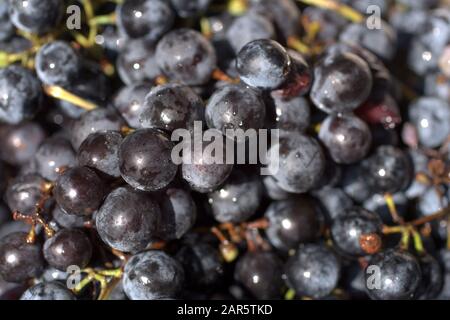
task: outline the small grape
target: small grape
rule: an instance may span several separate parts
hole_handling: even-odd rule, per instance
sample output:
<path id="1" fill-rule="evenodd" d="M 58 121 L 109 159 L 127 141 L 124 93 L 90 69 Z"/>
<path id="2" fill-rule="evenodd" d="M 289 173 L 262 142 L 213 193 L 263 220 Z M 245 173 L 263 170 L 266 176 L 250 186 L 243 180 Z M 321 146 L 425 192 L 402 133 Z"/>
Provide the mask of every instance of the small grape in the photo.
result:
<path id="1" fill-rule="evenodd" d="M 153 129 L 141 129 L 132 133 L 125 138 L 119 148 L 119 166 L 122 177 L 129 184 L 137 189 L 145 191 L 155 191 L 166 187 L 174 178 L 177 172 L 177 166 L 171 160 L 172 143 L 167 136 L 163 133 Z"/>
<path id="2" fill-rule="evenodd" d="M 163 252 L 151 250 L 135 255 L 127 262 L 124 269 L 123 288 L 127 296 L 132 300 L 157 300 L 161 299 L 172 298 L 179 292 L 183 285 L 184 281 L 184 271 L 181 265 L 174 259 Z"/>

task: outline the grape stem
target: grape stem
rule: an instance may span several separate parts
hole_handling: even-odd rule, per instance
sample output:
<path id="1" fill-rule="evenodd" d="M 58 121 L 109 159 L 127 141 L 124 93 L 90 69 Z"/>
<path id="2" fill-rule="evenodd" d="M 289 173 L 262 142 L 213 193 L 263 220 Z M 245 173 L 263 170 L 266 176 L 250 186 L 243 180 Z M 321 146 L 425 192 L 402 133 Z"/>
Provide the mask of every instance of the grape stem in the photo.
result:
<path id="1" fill-rule="evenodd" d="M 100 282 L 100 292 L 98 296 L 98 300 L 106 300 L 113 289 L 121 278 L 123 274 L 122 268 L 113 269 L 109 270 L 95 270 L 91 268 L 87 268 L 80 271 L 88 275 L 72 290 L 76 293 L 81 292 L 86 286 L 94 281 Z"/>

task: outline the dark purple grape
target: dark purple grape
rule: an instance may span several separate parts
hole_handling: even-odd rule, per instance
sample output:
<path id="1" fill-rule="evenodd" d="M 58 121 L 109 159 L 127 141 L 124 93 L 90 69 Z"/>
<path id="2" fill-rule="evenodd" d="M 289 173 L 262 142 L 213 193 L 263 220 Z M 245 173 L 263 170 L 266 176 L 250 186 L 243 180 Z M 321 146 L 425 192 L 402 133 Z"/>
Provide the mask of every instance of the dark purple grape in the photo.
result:
<path id="1" fill-rule="evenodd" d="M 282 263 L 276 255 L 271 252 L 258 251 L 254 252 L 248 252 L 239 259 L 236 265 L 234 275 L 235 280 L 242 284 L 252 295 L 258 299 L 264 300 L 267 299 L 275 299 L 280 298 L 283 286 L 282 273 Z"/>
<path id="2" fill-rule="evenodd" d="M 76 298 L 72 292 L 68 289 L 61 283 L 56 281 L 46 282 L 39 283 L 31 287 L 24 292 L 20 299 L 21 300 L 76 300 Z"/>
<path id="3" fill-rule="evenodd" d="M 12 233 L 21 232 L 28 233 L 30 229 L 30 226 L 22 221 L 11 221 L 7 222 L 3 223 L 5 224 L 0 225 L 0 239 L 1 239 Z"/>
<path id="4" fill-rule="evenodd" d="M 183 246 L 176 254 L 176 258 L 181 264 L 185 270 L 186 282 L 188 287 L 206 289 L 218 284 L 223 279 L 224 273 L 224 267 L 223 262 L 217 248 L 207 243 L 199 242 L 195 242 L 195 243 Z"/>
<path id="5" fill-rule="evenodd" d="M 6 236 L 0 240 L 0 276 L 5 280 L 9 282 L 23 282 L 32 278 L 37 277 L 43 272 L 44 266 L 44 261 L 41 250 L 41 245 L 37 244 L 30 244 L 26 242 L 27 232 L 15 232 Z"/>
<path id="6" fill-rule="evenodd" d="M 12 165 L 23 165 L 31 159 L 33 158 L 39 146 L 45 138 L 45 133 L 41 126 L 33 122 L 24 122 L 14 126 L 6 125 L 0 127 L 0 142 L 2 146 L 0 149 L 0 157 L 6 162 Z"/>
<path id="7" fill-rule="evenodd" d="M 397 36 L 395 30 L 388 24 L 382 21 L 381 28 L 368 29 L 365 23 L 354 23 L 347 26 L 340 35 L 340 41 L 345 42 L 363 47 L 369 50 L 384 60 L 392 60 L 396 52 L 397 46 Z"/>
<path id="8" fill-rule="evenodd" d="M 43 194 L 44 186 L 46 182 L 42 177 L 36 174 L 26 174 L 28 175 L 19 176 L 12 180 L 9 184 L 6 191 L 5 199 L 11 211 L 18 210 L 23 214 L 30 215 L 34 213 L 36 204 L 41 198 Z"/>
<path id="9" fill-rule="evenodd" d="M 59 0 L 25 0 L 23 1 L 9 0 L 9 12 L 12 23 L 19 29 L 27 32 L 41 34 L 48 32 L 57 26 L 60 22 L 63 16 L 65 3 Z"/>
<path id="10" fill-rule="evenodd" d="M 224 86 L 215 91 L 209 100 L 205 112 L 205 116 L 207 124 L 209 128 L 215 128 L 219 130 L 230 139 L 234 139 L 234 130 L 241 129 L 245 131 L 248 129 L 259 129 L 263 127 L 265 116 L 265 106 L 260 93 L 244 85 L 235 85 L 234 84 Z M 237 142 L 243 142 L 239 137 Z M 227 132 L 227 129 L 231 129 L 231 132 Z"/>
<path id="11" fill-rule="evenodd" d="M 56 204 L 52 212 L 52 216 L 53 218 L 60 227 L 69 229 L 72 228 L 83 228 L 85 223 L 85 217 L 83 216 L 79 216 L 68 214 L 57 205 Z"/>
<path id="12" fill-rule="evenodd" d="M 142 40 L 128 40 L 120 52 L 116 62 L 117 71 L 120 78 L 126 85 L 131 85 L 148 80 L 153 80 L 160 75 L 160 71 L 155 59 L 155 50 L 154 45 Z"/>
<path id="13" fill-rule="evenodd" d="M 255 40 L 264 39 L 270 39 L 275 37 L 275 30 L 273 25 L 271 21 L 262 15 L 250 12 L 235 19 L 227 31 L 227 39 L 234 51 L 238 53 L 246 44 Z"/>
<path id="14" fill-rule="evenodd" d="M 263 89 L 276 89 L 279 87 L 286 81 L 291 68 L 291 60 L 287 52 L 280 44 L 275 41 L 267 39 L 260 39 L 251 42 L 245 45 L 238 54 L 236 62 L 236 67 L 240 77 L 240 79 L 248 85 Z"/>
<path id="15" fill-rule="evenodd" d="M 353 207 L 342 212 L 341 214 L 334 218 L 331 228 L 331 236 L 336 248 L 345 255 L 355 257 L 364 256 L 368 254 L 367 250 L 361 243 L 363 236 L 376 236 L 381 237 L 382 233 L 382 222 L 378 214 L 371 212 L 359 207 Z"/>
<path id="16" fill-rule="evenodd" d="M 407 155 L 401 150 L 392 146 L 385 145 L 377 148 L 374 154 L 362 162 L 362 169 L 364 173 L 364 177 L 371 189 L 377 193 L 393 193 L 405 189 L 411 181 L 412 171 L 411 162 Z"/>
<path id="17" fill-rule="evenodd" d="M 295 254 L 288 259 L 285 269 L 288 285 L 295 290 L 297 295 L 310 297 L 318 299 L 328 295 L 336 288 L 340 275 L 340 263 L 334 253 L 324 245 L 316 244 L 308 244 L 306 245 L 301 245 Z"/>
<path id="18" fill-rule="evenodd" d="M 122 4 L 118 5 L 116 10 L 117 14 L 117 22 L 120 30 L 124 32 L 129 38 L 145 38 L 151 41 L 156 41 L 170 29 L 174 21 L 174 13 L 167 1 L 159 0 L 125 0 Z"/>
<path id="19" fill-rule="evenodd" d="M 342 114 L 340 115 L 329 115 L 322 123 L 320 127 L 319 138 L 326 147 L 335 163 L 351 164 L 361 160 L 367 155 L 371 146 L 372 139 L 371 132 L 367 124 L 354 115 L 348 114 Z"/>
<path id="20" fill-rule="evenodd" d="M 249 174 L 242 170 L 236 170 L 231 175 L 224 185 L 217 190 L 208 194 L 208 202 L 210 205 L 214 218 L 221 223 L 230 222 L 237 223 L 246 221 L 255 214 L 260 205 L 263 194 L 263 187 L 259 178 L 255 175 Z"/>
<path id="21" fill-rule="evenodd" d="M 18 300 L 23 293 L 27 288 L 27 286 L 23 284 L 8 282 L 0 278 L 0 299 L 3 300 Z"/>
<path id="22" fill-rule="evenodd" d="M 156 251 L 152 250 L 135 255 L 127 262 L 124 269 L 123 288 L 127 296 L 132 300 L 157 300 L 175 297 L 182 287 L 184 283 L 184 271 L 181 265 L 174 259 L 165 253 L 160 251 Z"/>
<path id="23" fill-rule="evenodd" d="M 121 187 L 110 193 L 96 215 L 96 224 L 97 230 L 102 240 L 111 247 L 117 250 L 127 252 L 137 252 L 146 248 L 157 235 L 158 222 L 161 215 L 159 206 L 152 197 L 144 193 L 140 193 L 129 188 Z"/>
<path id="24" fill-rule="evenodd" d="M 197 215 L 197 211 L 196 206 L 189 192 L 185 190 L 176 188 L 170 188 L 165 190 L 160 201 L 161 213 L 161 217 L 158 228 L 158 236 L 164 240 L 168 241 L 169 240 L 179 239 L 191 229 L 195 223 Z"/>
<path id="25" fill-rule="evenodd" d="M 290 49 L 288 52 L 291 60 L 291 67 L 285 83 L 278 89 L 272 92 L 272 96 L 277 96 L 280 98 L 287 98 L 285 99 L 294 98 L 305 94 L 309 91 L 312 84 L 312 73 L 310 68 L 304 57 L 299 53 Z"/>
<path id="26" fill-rule="evenodd" d="M 301 18 L 301 14 L 300 10 L 294 0 L 252 0 L 250 10 L 266 16 L 268 18 L 274 23 L 277 29 L 286 40 L 289 37 L 298 35 L 301 30 L 299 22 Z"/>
<path id="27" fill-rule="evenodd" d="M 309 127 L 310 123 L 310 118 L 311 110 L 310 105 L 307 99 L 301 97 L 287 98 L 279 97 L 272 93 L 273 103 L 274 101 L 275 115 L 276 127 L 282 130 L 287 131 L 296 131 L 303 132 Z"/>
<path id="28" fill-rule="evenodd" d="M 215 51 L 211 43 L 200 33 L 191 29 L 182 28 L 170 32 L 163 37 L 157 45 L 155 57 L 161 71 L 173 81 L 183 82 L 188 85 L 202 85 L 209 81 L 213 72 L 216 68 L 217 59 Z"/>
<path id="29" fill-rule="evenodd" d="M 77 158 L 79 165 L 89 167 L 97 170 L 109 176 L 117 178 L 120 177 L 119 162 L 119 155 L 118 157 L 119 148 L 123 140 L 122 135 L 117 131 L 103 131 L 90 134 L 81 145 L 78 151 Z"/>
<path id="30" fill-rule="evenodd" d="M 84 113 L 78 120 L 76 120 L 71 129 L 71 141 L 73 146 L 76 151 L 84 140 L 91 134 L 100 131 L 111 130 L 120 131 L 125 124 L 123 120 L 114 110 L 110 109 L 98 109 Z"/>
<path id="31" fill-rule="evenodd" d="M 420 266 L 416 258 L 407 252 L 394 249 L 389 249 L 374 256 L 370 261 L 368 266 L 365 271 L 365 277 L 366 291 L 370 298 L 376 300 L 403 300 L 412 299 L 420 284 L 421 278 L 421 271 Z M 374 274 L 374 266 L 379 274 Z"/>
<path id="32" fill-rule="evenodd" d="M 416 292 L 416 298 L 423 300 L 428 300 L 435 299 L 441 291 L 443 284 L 444 272 L 439 263 L 432 255 L 428 254 L 424 254 L 418 258 L 422 274 L 422 278 L 419 287 Z"/>
<path id="33" fill-rule="evenodd" d="M 114 106 L 131 127 L 137 129 L 141 128 L 141 124 L 139 120 L 140 115 L 144 107 L 145 98 L 150 91 L 151 87 L 151 84 L 145 83 L 138 83 L 128 86 L 126 86 L 120 89 L 113 102 Z"/>
<path id="34" fill-rule="evenodd" d="M 69 214 L 80 216 L 88 216 L 98 209 L 104 198 L 106 191 L 106 187 L 103 182 L 94 171 L 86 167 L 76 167 L 65 170 L 56 181 L 53 192 L 56 201 L 61 208 Z"/>
<path id="35" fill-rule="evenodd" d="M 350 53 L 343 53 L 339 54 L 326 55 L 314 68 L 314 80 L 310 95 L 313 102 L 320 110 L 329 113 L 335 113 L 352 111 L 363 103 L 368 97 L 372 88 L 372 76 L 368 64 L 357 55 Z"/>
<path id="36" fill-rule="evenodd" d="M 10 65 L 10 66 L 0 69 L 0 121 L 10 124 L 17 124 L 25 120 L 30 119 L 37 113 L 40 107 L 42 95 L 42 91 L 39 82 L 33 74 L 27 69 L 18 65 Z"/>
<path id="37" fill-rule="evenodd" d="M 13 36 L 15 32 L 14 26 L 11 21 L 9 15 L 8 11 L 9 9 L 9 5 L 7 1 L 3 1 L 0 5 L 0 41 L 6 41 L 12 37 L 14 37 Z"/>
<path id="38" fill-rule="evenodd" d="M 303 193 L 308 191 L 317 186 L 320 181 L 325 170 L 325 158 L 322 150 L 318 142 L 314 139 L 302 134 L 294 132 L 290 132 L 280 136 L 279 143 L 272 145 L 268 153 L 268 161 L 269 171 L 280 187 L 288 192 L 299 193 Z"/>
<path id="39" fill-rule="evenodd" d="M 212 155 L 208 152 L 205 152 L 206 148 L 210 147 L 212 143 L 202 143 L 199 141 L 196 143 L 201 143 L 201 148 L 195 148 L 195 141 L 192 140 L 190 150 L 190 158 L 183 154 L 183 161 L 181 169 L 182 178 L 187 181 L 192 190 L 203 193 L 212 192 L 222 185 L 232 172 L 233 164 L 228 164 L 225 157 L 226 153 L 226 143 L 224 143 L 223 150 L 223 158 L 217 159 L 218 155 Z M 221 133 L 217 131 L 217 134 L 221 136 Z"/>
<path id="40" fill-rule="evenodd" d="M 422 97 L 412 103 L 408 108 L 409 118 L 413 125 L 415 126 L 420 143 L 424 146 L 432 148 L 440 146 L 447 138 L 450 133 L 450 104 L 447 102 L 438 98 L 430 97 Z"/>
<path id="41" fill-rule="evenodd" d="M 93 249 L 90 240 L 84 232 L 78 229 L 62 229 L 53 236 L 45 241 L 43 248 L 43 253 L 46 260 L 50 265 L 62 271 L 66 271 L 69 266 L 77 266 L 81 269 L 85 268 L 88 264 L 91 258 Z"/>
<path id="42" fill-rule="evenodd" d="M 34 160 L 36 165 L 36 172 L 46 179 L 51 181 L 55 181 L 64 169 L 72 167 L 76 165 L 76 158 L 70 142 L 61 136 L 53 136 L 44 141 L 36 152 Z"/>
<path id="43" fill-rule="evenodd" d="M 81 61 L 78 55 L 72 47 L 67 43 L 63 41 L 53 41 L 41 47 L 36 56 L 36 71 L 39 78 L 42 82 L 48 85 L 66 86 L 70 84 L 79 74 L 81 67 Z"/>
<path id="44" fill-rule="evenodd" d="M 119 149 L 119 155 L 120 171 L 124 180 L 134 188 L 145 191 L 155 191 L 166 187 L 174 178 L 177 172 L 177 165 L 172 162 L 171 155 L 173 145 L 167 136 L 163 133 L 153 129 L 142 129 L 134 132 L 127 136 L 123 141 Z"/>
<path id="45" fill-rule="evenodd" d="M 194 121 L 200 121 L 203 119 L 204 105 L 200 97 L 189 87 L 184 85 L 170 83 L 153 88 L 145 98 L 139 118 L 142 127 L 147 128 L 153 128 L 165 130 L 170 132 L 176 129 L 183 128 L 192 129 L 194 125 Z"/>
<path id="46" fill-rule="evenodd" d="M 181 0 L 172 0 L 170 1 L 175 10 L 178 15 L 179 16 L 183 18 L 189 18 L 198 16 L 208 9 L 208 7 L 210 4 L 211 0 L 193 0 L 189 1 Z"/>
<path id="47" fill-rule="evenodd" d="M 311 198 L 307 196 L 296 196 L 291 199 L 280 201 L 272 202 L 266 211 L 265 216 L 269 222 L 269 226 L 265 231 L 268 239 L 273 246 L 285 254 L 291 249 L 296 249 L 299 244 L 313 241 L 319 236 L 321 225 L 321 218 L 316 210 L 316 206 Z"/>

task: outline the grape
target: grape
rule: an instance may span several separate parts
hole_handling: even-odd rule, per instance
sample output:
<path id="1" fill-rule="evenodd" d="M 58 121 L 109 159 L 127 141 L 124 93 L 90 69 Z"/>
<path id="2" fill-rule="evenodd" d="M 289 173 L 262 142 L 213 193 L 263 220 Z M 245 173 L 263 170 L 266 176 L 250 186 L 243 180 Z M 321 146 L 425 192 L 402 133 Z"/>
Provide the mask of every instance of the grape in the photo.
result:
<path id="1" fill-rule="evenodd" d="M 156 300 L 168 298 L 173 298 L 180 290 L 184 283 L 184 271 L 181 265 L 174 259 L 163 252 L 152 250 L 135 255 L 129 260 L 125 266 L 124 270 L 123 287 L 126 294 L 131 300 Z"/>
<path id="2" fill-rule="evenodd" d="M 372 76 L 369 67 L 366 62 L 356 55 L 351 53 L 344 53 L 325 56 L 314 68 L 314 80 L 310 95 L 313 102 L 320 110 L 329 113 L 334 113 L 352 111 L 364 102 L 368 97 L 371 91 L 372 85 Z"/>
<path id="3" fill-rule="evenodd" d="M 303 10 L 302 15 L 312 23 L 317 23 L 321 27 L 316 36 L 320 40 L 328 43 L 333 42 L 337 39 L 339 34 L 342 30 L 349 22 L 341 15 L 333 10 L 329 10 L 316 7 L 310 6 Z"/>
<path id="4" fill-rule="evenodd" d="M 282 273 L 282 264 L 278 257 L 273 252 L 248 252 L 238 260 L 235 269 L 234 278 L 245 286 L 250 292 L 254 296 L 258 299 L 275 299 L 280 297 L 282 287 L 283 283 L 281 275 Z"/>
<path id="5" fill-rule="evenodd" d="M 272 200 L 285 200 L 289 198 L 290 197 L 290 193 L 284 190 L 280 187 L 272 176 L 267 176 L 263 178 L 263 182 L 265 189 L 266 196 L 267 196 Z"/>
<path id="6" fill-rule="evenodd" d="M 353 200 L 347 195 L 343 189 L 336 187 L 327 186 L 320 189 L 321 190 L 314 191 L 313 195 L 319 200 L 323 210 L 329 220 L 333 220 L 339 215 L 345 212 L 353 207 Z"/>
<path id="7" fill-rule="evenodd" d="M 226 150 L 226 144 L 223 145 L 223 159 L 218 159 L 221 163 L 214 162 L 215 158 L 214 159 L 210 153 L 205 152 L 205 149 L 209 147 L 211 143 L 202 143 L 202 148 L 195 148 L 194 143 L 191 143 L 191 148 L 190 159 L 185 159 L 185 155 L 183 155 L 183 162 L 181 168 L 181 174 L 183 179 L 188 182 L 189 186 L 195 191 L 203 193 L 207 193 L 215 190 L 222 185 L 232 172 L 233 164 L 227 164 L 225 160 Z"/>
<path id="8" fill-rule="evenodd" d="M 98 209 L 98 208 L 102 202 L 106 192 L 106 188 L 103 182 L 94 171 L 86 167 L 75 167 L 66 170 L 60 175 L 56 181 L 55 186 L 53 191 L 56 201 L 61 208 L 63 210 L 70 214 L 80 216 L 88 216 Z"/>
<path id="9" fill-rule="evenodd" d="M 150 44 L 142 40 L 128 40 L 126 44 L 119 53 L 116 64 L 117 69 L 120 79 L 127 85 L 131 85 L 148 80 L 152 80 L 161 74 L 155 60 L 155 51 L 154 44 Z"/>
<path id="10" fill-rule="evenodd" d="M 172 162 L 171 157 L 172 143 L 165 134 L 153 129 L 141 129 L 132 133 L 125 138 L 119 148 L 119 162 L 121 175 L 126 182 L 137 189 L 145 191 L 155 191 L 166 187 L 174 178 L 177 172 L 177 166 Z"/>
<path id="11" fill-rule="evenodd" d="M 312 241 L 318 237 L 321 225 L 321 220 L 313 200 L 307 196 L 296 196 L 295 198 L 279 201 L 272 202 L 266 211 L 265 216 L 269 222 L 269 226 L 266 230 L 267 238 L 273 246 L 282 252 L 286 253 L 291 249 L 297 248 L 300 243 L 304 243 Z"/>
<path id="12" fill-rule="evenodd" d="M 39 146 L 45 138 L 45 133 L 43 129 L 39 124 L 32 122 L 23 122 L 17 125 L 11 126 L 8 125 L 0 127 L 0 141 L 2 146 L 0 149 L 0 157 L 6 162 L 12 165 L 22 165 L 24 164 L 33 158 Z"/>
<path id="13" fill-rule="evenodd" d="M 282 85 L 287 79 L 291 66 L 291 60 L 287 52 L 280 44 L 275 41 L 267 39 L 260 39 L 248 43 L 239 51 L 236 62 L 236 67 L 241 80 L 247 84 L 247 85 L 263 89 L 276 89 Z"/>
<path id="14" fill-rule="evenodd" d="M 260 205 L 263 192 L 263 188 L 261 183 L 257 176 L 249 174 L 241 170 L 236 170 L 231 175 L 224 185 L 217 190 L 208 194 L 208 203 L 210 204 L 214 218 L 220 222 L 231 222 L 236 223 L 245 221 L 255 214 Z"/>
<path id="15" fill-rule="evenodd" d="M 41 90 L 39 82 L 29 70 L 17 65 L 13 65 L 0 69 L 0 121 L 11 124 L 18 124 L 23 121 L 31 118 L 36 114 L 40 107 L 41 99 Z"/>
<path id="16" fill-rule="evenodd" d="M 34 160 L 36 164 L 36 172 L 46 179 L 51 181 L 55 181 L 63 170 L 76 165 L 76 161 L 75 154 L 69 141 L 64 138 L 56 136 L 54 136 L 45 140 L 40 146 L 35 155 Z"/>
<path id="17" fill-rule="evenodd" d="M 8 207 L 2 202 L 0 202 L 0 226 L 2 225 L 10 219 L 10 211 Z"/>
<path id="18" fill-rule="evenodd" d="M 41 245 L 37 244 L 29 244 L 26 242 L 27 232 L 15 232 L 3 237 L 0 241 L 0 276 L 5 280 L 9 282 L 23 282 L 31 278 L 39 276 L 42 272 L 44 268 L 44 263 L 41 251 Z"/>
<path id="19" fill-rule="evenodd" d="M 0 299 L 3 300 L 15 300 L 19 299 L 22 294 L 26 289 L 26 285 L 8 282 L 0 278 Z"/>
<path id="20" fill-rule="evenodd" d="M 76 300 L 76 299 L 72 292 L 65 287 L 61 283 L 54 281 L 48 282 L 39 283 L 31 287 L 24 292 L 20 299 L 21 300 Z"/>
<path id="21" fill-rule="evenodd" d="M 136 252 L 145 249 L 148 244 L 153 240 L 156 235 L 158 223 L 161 213 L 158 205 L 149 195 L 135 191 L 130 188 L 120 187 L 110 193 L 96 215 L 95 219 L 97 230 L 102 240 L 111 247 L 124 252 Z"/>
<path id="22" fill-rule="evenodd" d="M 274 38 L 275 34 L 275 30 L 270 20 L 263 16 L 259 14 L 253 13 L 248 13 L 235 19 L 227 31 L 227 38 L 231 46 L 236 53 L 240 51 L 246 44 L 255 40 L 262 39 L 269 39 Z"/>
<path id="23" fill-rule="evenodd" d="M 63 16 L 64 1 L 56 0 L 29 0 L 23 1 L 9 0 L 9 12 L 12 23 L 19 29 L 28 32 L 40 34 L 48 32 L 59 24 Z"/>
<path id="24" fill-rule="evenodd" d="M 136 128 L 141 128 L 141 124 L 139 120 L 140 115 L 144 107 L 144 103 L 146 95 L 150 92 L 151 85 L 146 83 L 137 83 L 132 85 L 121 88 L 115 98 L 113 102 L 114 106 L 131 127 Z"/>
<path id="25" fill-rule="evenodd" d="M 291 0 L 252 0 L 252 5 L 250 10 L 266 16 L 274 23 L 277 28 L 277 31 L 280 31 L 281 35 L 286 39 L 290 36 L 298 35 L 301 30 L 299 22 L 301 18 L 300 16 L 301 14 L 300 9 L 296 6 L 295 1 Z"/>
<path id="26" fill-rule="evenodd" d="M 185 128 L 192 129 L 195 121 L 201 121 L 203 117 L 204 108 L 202 99 L 188 86 L 177 84 L 166 84 L 152 89 L 149 94 L 145 97 L 145 101 L 139 117 L 141 126 L 145 128 L 155 128 L 165 130 L 169 132 L 179 128 Z"/>
<path id="27" fill-rule="evenodd" d="M 46 181 L 40 176 L 36 174 L 26 174 L 28 175 L 19 176 L 12 180 L 9 184 L 6 191 L 5 198 L 7 203 L 9 207 L 12 211 L 17 210 L 23 214 L 30 215 L 34 213 L 36 203 L 41 199 L 43 191 L 43 187 Z"/>
<path id="28" fill-rule="evenodd" d="M 369 50 L 384 60 L 392 60 L 396 52 L 397 38 L 395 30 L 388 24 L 383 21 L 381 23 L 381 28 L 368 29 L 365 23 L 354 23 L 347 26 L 342 32 L 339 39 L 343 42 L 345 42 L 361 46 Z"/>
<path id="29" fill-rule="evenodd" d="M 408 157 L 403 151 L 393 146 L 385 145 L 378 147 L 372 155 L 361 164 L 364 171 L 366 181 L 373 191 L 379 193 L 394 193 L 397 191 L 405 189 L 409 184 L 411 180 L 412 171 L 410 159 Z"/>
<path id="30" fill-rule="evenodd" d="M 287 98 L 295 98 L 299 96 L 303 95 L 308 92 L 311 86 L 312 82 L 312 76 L 311 71 L 308 64 L 303 56 L 299 53 L 295 51 L 289 50 L 288 53 L 290 57 L 291 61 L 291 67 L 285 83 L 278 89 L 272 92 L 272 96 L 275 96 Z"/>
<path id="31" fill-rule="evenodd" d="M 279 143 L 274 145 L 269 149 L 268 156 L 268 161 L 269 171 L 280 187 L 288 192 L 301 193 L 308 191 L 317 185 L 320 181 L 325 169 L 325 159 L 322 149 L 316 140 L 305 135 L 291 132 L 290 134 L 285 134 L 280 136 Z M 278 161 L 278 169 L 276 165 Z"/>
<path id="32" fill-rule="evenodd" d="M 9 5 L 7 1 L 3 1 L 0 5 L 0 41 L 4 41 L 10 39 L 14 34 L 14 26 L 11 21 L 9 15 L 8 11 L 9 9 Z"/>
<path id="33" fill-rule="evenodd" d="M 210 4 L 211 0 L 193 0 L 189 1 L 181 0 L 171 0 L 171 3 L 175 10 L 178 15 L 179 16 L 183 18 L 188 18 L 197 16 L 207 10 L 207 9 Z"/>
<path id="34" fill-rule="evenodd" d="M 365 275 L 366 279 L 366 290 L 371 299 L 378 300 L 399 300 L 412 299 L 416 291 L 420 284 L 421 278 L 421 273 L 420 266 L 416 258 L 407 252 L 394 249 L 389 249 L 376 255 L 369 261 L 369 266 L 377 266 L 379 269 L 379 283 L 382 287 L 378 288 L 375 286 L 368 287 L 368 284 L 373 282 L 368 281 L 371 274 L 366 270 Z"/>
<path id="35" fill-rule="evenodd" d="M 382 225 L 382 221 L 376 213 L 371 212 L 359 207 L 353 207 L 342 212 L 342 214 L 334 218 L 331 228 L 331 236 L 337 249 L 345 255 L 353 256 L 354 257 L 367 255 L 367 252 L 361 243 L 363 235 L 364 236 L 372 235 L 381 237 Z"/>
<path id="36" fill-rule="evenodd" d="M 39 78 L 42 82 L 48 85 L 66 86 L 70 84 L 77 76 L 80 71 L 81 65 L 80 59 L 75 51 L 68 43 L 61 41 L 55 41 L 47 44 L 40 48 L 36 56 L 36 71 Z"/>
<path id="37" fill-rule="evenodd" d="M 433 73 L 431 74 L 427 74 L 425 79 L 425 83 L 424 94 L 427 96 L 432 96 L 442 99 L 440 100 L 450 101 L 450 76 L 446 78 L 442 77 L 442 74 L 438 73 Z"/>
<path id="38" fill-rule="evenodd" d="M 59 231 L 52 237 L 46 240 L 43 247 L 43 253 L 46 260 L 51 266 L 63 271 L 67 270 L 69 266 L 75 265 L 82 269 L 87 266 L 91 258 L 92 252 L 92 245 L 88 237 L 81 230 L 75 229 L 63 229 Z"/>
<path id="39" fill-rule="evenodd" d="M 337 258 L 333 252 L 323 245 L 317 244 L 309 244 L 300 246 L 295 255 L 291 256 L 286 264 L 285 269 L 288 285 L 295 290 L 296 294 L 318 299 L 326 296 L 336 288 L 341 267 Z"/>
<path id="40" fill-rule="evenodd" d="M 124 121 L 120 117 L 114 110 L 110 109 L 98 109 L 84 113 L 77 121 L 75 121 L 71 129 L 71 141 L 73 146 L 76 151 L 85 139 L 91 134 L 100 131 L 110 130 L 114 130 L 119 131 L 124 125 Z"/>
<path id="41" fill-rule="evenodd" d="M 416 128 L 419 140 L 422 145 L 432 148 L 440 146 L 446 139 L 450 133 L 450 105 L 445 101 L 432 97 L 422 97 L 412 103 L 408 108 L 409 118 Z"/>
<path id="42" fill-rule="evenodd" d="M 210 80 L 212 74 L 216 67 L 217 59 L 215 51 L 210 42 L 200 33 L 192 29 L 182 28 L 170 32 L 163 37 L 157 45 L 155 57 L 157 63 L 162 72 L 173 81 L 182 82 L 188 85 L 200 85 L 204 84 Z"/>
<path id="43" fill-rule="evenodd" d="M 224 135 L 228 135 L 232 140 L 234 136 L 234 131 L 232 131 L 233 136 L 229 136 L 227 129 L 241 129 L 245 131 L 248 129 L 258 129 L 263 126 L 265 117 L 265 105 L 259 93 L 248 87 L 243 85 L 235 85 L 231 84 L 222 87 L 215 91 L 209 100 L 205 112 L 205 116 L 207 124 L 209 128 L 215 128 L 221 131 Z M 243 142 L 239 137 L 237 142 Z"/>
<path id="44" fill-rule="evenodd" d="M 189 192 L 185 190 L 177 188 L 169 188 L 163 194 L 160 205 L 162 213 L 158 228 L 158 234 L 162 239 L 167 240 L 179 239 L 190 230 L 195 223 L 197 215 L 197 211 L 196 206 Z"/>
<path id="45" fill-rule="evenodd" d="M 63 228 L 80 228 L 84 227 L 85 218 L 82 216 L 78 216 L 69 214 L 64 211 L 57 205 L 56 205 L 53 210 L 52 212 L 52 216 L 59 226 Z"/>
<path id="46" fill-rule="evenodd" d="M 320 128 L 319 137 L 329 152 L 332 158 L 335 162 L 348 164 L 356 162 L 362 159 L 368 154 L 372 138 L 370 130 L 366 123 L 355 116 L 347 114 L 345 115 L 329 115 L 322 123 Z"/>
<path id="47" fill-rule="evenodd" d="M 223 279 L 224 273 L 224 268 L 222 260 L 217 249 L 208 243 L 198 242 L 184 246 L 176 253 L 176 258 L 181 264 L 185 270 L 186 282 L 188 287 L 201 288 L 205 288 L 205 289 L 218 284 Z"/>
<path id="48" fill-rule="evenodd" d="M 421 282 L 416 292 L 416 298 L 424 300 L 435 299 L 442 289 L 444 273 L 439 263 L 431 254 L 425 254 L 419 258 L 419 262 L 422 274 Z"/>
<path id="49" fill-rule="evenodd" d="M 118 27 L 123 32 L 130 38 L 145 38 L 151 41 L 156 41 L 170 29 L 174 21 L 174 13 L 167 1 L 157 0 L 125 0 L 122 4 L 118 5 L 116 10 Z"/>
<path id="50" fill-rule="evenodd" d="M 80 146 L 77 157 L 79 165 L 86 166 L 97 170 L 109 176 L 117 178 L 120 177 L 119 162 L 118 152 L 123 139 L 121 134 L 116 131 L 105 131 L 101 132 L 97 132 L 89 135 Z"/>

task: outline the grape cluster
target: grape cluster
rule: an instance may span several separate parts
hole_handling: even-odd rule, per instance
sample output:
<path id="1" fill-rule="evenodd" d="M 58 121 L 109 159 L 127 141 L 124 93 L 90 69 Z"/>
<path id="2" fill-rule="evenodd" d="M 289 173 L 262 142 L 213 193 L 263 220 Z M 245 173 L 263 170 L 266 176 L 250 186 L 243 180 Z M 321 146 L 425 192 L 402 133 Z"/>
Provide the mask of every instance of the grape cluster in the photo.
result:
<path id="1" fill-rule="evenodd" d="M 450 299 L 450 8 L 447 0 L 103 0 L 79 0 L 81 29 L 70 31 L 65 12 L 71 1 L 53 0 L 0 0 L 0 263 L 0 299 L 45 300 L 290 299 L 372 299 L 377 300 Z M 378 21 L 366 13 L 372 4 L 381 9 Z M 252 134 L 235 135 L 239 132 L 259 134 L 258 148 L 252 148 Z M 274 133 L 264 147 L 263 131 Z M 74 285 L 71 275 L 75 267 L 80 277 Z M 199 143 L 197 131 L 204 135 Z"/>

